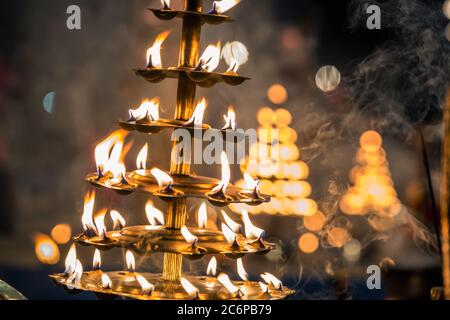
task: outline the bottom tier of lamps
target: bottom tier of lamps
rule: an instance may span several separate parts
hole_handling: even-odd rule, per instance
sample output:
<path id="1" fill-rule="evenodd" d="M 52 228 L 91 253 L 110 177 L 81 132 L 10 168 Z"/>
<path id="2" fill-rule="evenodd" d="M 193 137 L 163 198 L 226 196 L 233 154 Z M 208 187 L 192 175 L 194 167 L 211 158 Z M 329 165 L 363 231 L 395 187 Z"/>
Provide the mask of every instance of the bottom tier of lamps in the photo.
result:
<path id="1" fill-rule="evenodd" d="M 65 274 L 54 274 L 50 276 L 56 284 L 62 286 L 70 292 L 75 294 L 84 291 L 96 293 L 98 297 L 107 299 L 117 296 L 141 300 L 191 300 L 195 299 L 204 300 L 274 300 L 284 299 L 296 292 L 286 287 L 276 288 L 270 285 L 266 288 L 262 288 L 258 282 L 246 281 L 232 281 L 232 285 L 239 288 L 238 293 L 232 293 L 214 277 L 200 276 L 185 276 L 185 279 L 195 288 L 197 292 L 189 292 L 189 288 L 184 288 L 181 282 L 168 281 L 163 279 L 161 274 L 144 273 L 140 273 L 125 271 L 119 271 L 105 272 L 98 270 L 92 271 L 84 272 L 79 280 L 69 281 Z M 154 290 L 145 292 L 141 284 L 137 280 L 138 275 L 142 277 L 154 286 Z M 107 275 L 110 282 L 106 285 L 102 281 L 102 274 Z"/>

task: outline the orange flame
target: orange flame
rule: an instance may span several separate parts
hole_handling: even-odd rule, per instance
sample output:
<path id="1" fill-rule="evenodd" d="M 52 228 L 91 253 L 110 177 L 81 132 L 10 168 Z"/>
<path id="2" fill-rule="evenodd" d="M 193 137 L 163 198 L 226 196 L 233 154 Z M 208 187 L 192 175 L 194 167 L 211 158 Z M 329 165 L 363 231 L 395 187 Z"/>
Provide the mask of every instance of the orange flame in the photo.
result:
<path id="1" fill-rule="evenodd" d="M 226 211 L 221 210 L 222 215 L 227 226 L 235 233 L 239 233 L 240 229 L 241 229 L 241 225 L 232 220 L 225 212 Z"/>
<path id="2" fill-rule="evenodd" d="M 170 0 L 161 0 L 161 4 L 163 5 L 164 9 L 169 9 L 170 7 Z"/>
<path id="3" fill-rule="evenodd" d="M 204 112 L 205 112 L 207 105 L 206 99 L 204 98 L 202 98 L 197 104 L 197 105 L 193 113 L 191 118 L 186 122 L 186 125 L 192 124 L 195 126 L 201 126 L 203 123 Z"/>
<path id="4" fill-rule="evenodd" d="M 96 270 L 100 269 L 101 267 L 101 255 L 99 250 L 97 249 L 96 248 L 94 253 L 93 260 L 93 269 Z"/>
<path id="5" fill-rule="evenodd" d="M 236 130 L 236 115 L 232 106 L 229 106 L 227 115 L 224 115 L 225 124 L 222 130 L 230 129 L 232 130 Z"/>
<path id="6" fill-rule="evenodd" d="M 203 69 L 208 72 L 213 72 L 218 66 L 220 62 L 221 45 L 220 41 L 213 45 L 209 45 L 205 50 L 199 60 L 199 66 Z"/>
<path id="7" fill-rule="evenodd" d="M 230 58 L 230 63 L 229 67 L 226 72 L 238 73 L 236 72 L 238 71 L 240 66 L 237 60 L 233 57 Z"/>
<path id="8" fill-rule="evenodd" d="M 85 231 L 91 230 L 97 232 L 97 231 L 94 225 L 93 218 L 93 212 L 95 200 L 95 192 L 94 190 L 91 192 L 89 192 L 85 194 L 84 201 L 84 206 L 83 210 L 82 221 L 83 227 Z"/>
<path id="9" fill-rule="evenodd" d="M 65 271 L 64 273 L 69 275 L 73 273 L 75 271 L 77 259 L 76 251 L 76 247 L 74 243 L 73 243 L 70 248 L 65 260 Z"/>
<path id="10" fill-rule="evenodd" d="M 110 171 L 109 167 L 112 160 L 116 161 L 120 161 L 120 154 L 114 154 L 114 158 L 111 154 L 111 160 L 109 155 L 111 151 L 116 144 L 121 142 L 120 149 L 116 149 L 115 152 L 122 151 L 121 149 L 125 138 L 127 136 L 127 132 L 124 130 L 117 130 L 112 133 L 106 138 L 98 144 L 95 149 L 95 158 L 97 169 L 100 173 L 105 174 Z"/>
<path id="11" fill-rule="evenodd" d="M 137 109 L 130 109 L 129 112 L 129 121 L 137 121 L 144 120 L 146 117 L 149 122 L 155 122 L 159 120 L 159 107 L 160 103 L 159 98 L 154 98 L 151 100 L 145 99 Z"/>
<path id="12" fill-rule="evenodd" d="M 257 180 L 253 179 L 251 175 L 246 172 L 244 173 L 245 185 L 248 190 L 254 190 L 258 191 L 257 188 L 258 188 L 259 180 Z"/>
<path id="13" fill-rule="evenodd" d="M 161 48 L 163 43 L 166 39 L 170 33 L 170 31 L 166 31 L 159 34 L 153 44 L 147 51 L 146 55 L 147 65 L 149 67 L 158 68 L 162 68 L 161 55 Z"/>
<path id="14" fill-rule="evenodd" d="M 182 235 L 186 241 L 187 242 L 192 245 L 196 245 L 198 241 L 198 237 L 194 236 L 188 229 L 186 226 L 183 226 L 180 231 Z"/>
<path id="15" fill-rule="evenodd" d="M 101 287 L 105 289 L 111 289 L 112 287 L 112 282 L 109 276 L 105 273 L 103 273 L 101 277 Z"/>
<path id="16" fill-rule="evenodd" d="M 130 250 L 127 250 L 126 255 L 126 262 L 128 271 L 134 272 L 135 268 L 135 258 L 133 254 Z"/>
<path id="17" fill-rule="evenodd" d="M 146 143 L 140 151 L 137 157 L 136 161 L 136 165 L 137 169 L 146 169 L 146 165 L 148 153 L 148 143 Z"/>
<path id="18" fill-rule="evenodd" d="M 125 227 L 126 225 L 126 221 L 123 217 L 119 212 L 115 210 L 111 210 L 110 213 L 110 215 L 113 221 L 113 230 L 119 230 Z"/>
<path id="19" fill-rule="evenodd" d="M 145 278 L 142 275 L 138 274 L 137 273 L 136 278 L 137 282 L 140 284 L 142 292 L 142 294 L 147 295 L 151 295 L 155 288 L 156 287 L 152 284 Z"/>
<path id="20" fill-rule="evenodd" d="M 217 278 L 220 283 L 232 294 L 236 294 L 240 292 L 239 288 L 233 284 L 228 275 L 224 273 L 221 273 Z"/>
<path id="21" fill-rule="evenodd" d="M 215 12 L 218 14 L 222 14 L 227 11 L 229 10 L 239 3 L 242 0 L 222 0 L 220 1 L 214 1 L 213 6 L 213 12 Z"/>
<path id="22" fill-rule="evenodd" d="M 230 168 L 227 156 L 225 152 L 222 152 L 221 157 L 221 162 L 222 164 L 221 168 L 222 172 L 222 176 L 221 183 L 215 187 L 213 188 L 212 193 L 216 193 L 222 191 L 224 194 L 230 181 L 230 177 L 231 173 L 230 172 Z"/>
<path id="23" fill-rule="evenodd" d="M 153 202 L 150 200 L 146 201 L 145 210 L 147 216 L 148 222 L 149 220 L 150 225 L 155 226 L 159 223 L 160 225 L 164 225 L 164 214 L 159 210 L 153 206 Z"/>
<path id="24" fill-rule="evenodd" d="M 180 281 L 184 289 L 188 294 L 190 297 L 194 298 L 198 298 L 199 294 L 199 291 L 191 282 L 184 278 L 181 278 Z"/>
<path id="25" fill-rule="evenodd" d="M 224 236 L 227 240 L 229 244 L 233 244 L 236 240 L 237 236 L 225 223 L 222 223 L 221 226 L 222 231 Z"/>
<path id="26" fill-rule="evenodd" d="M 245 269 L 242 260 L 242 258 L 238 258 L 237 261 L 237 267 L 238 273 L 240 277 L 243 281 L 248 281 L 248 274 Z"/>
<path id="27" fill-rule="evenodd" d="M 81 263 L 80 260 L 77 259 L 75 265 L 74 271 L 71 273 L 67 279 L 67 283 L 71 283 L 75 282 L 76 284 L 80 284 L 79 283 L 83 274 L 83 268 Z"/>
<path id="28" fill-rule="evenodd" d="M 198 227 L 201 229 L 206 229 L 207 223 L 207 210 L 205 202 L 204 204 L 203 202 L 199 208 L 197 216 L 198 223 Z"/>
<path id="29" fill-rule="evenodd" d="M 266 272 L 263 274 L 261 274 L 261 278 L 268 284 L 272 284 L 276 289 L 281 290 L 282 290 L 283 285 L 281 281 L 272 274 Z"/>
<path id="30" fill-rule="evenodd" d="M 213 256 L 208 264 L 207 269 L 207 275 L 210 276 L 216 276 L 217 268 L 217 259 L 214 257 Z"/>
<path id="31" fill-rule="evenodd" d="M 257 227 L 253 225 L 246 210 L 242 210 L 242 218 L 244 223 L 245 233 L 246 237 L 250 239 L 257 239 L 261 238 L 264 232 L 264 230 Z"/>
<path id="32" fill-rule="evenodd" d="M 269 293 L 269 289 L 268 285 L 267 285 L 260 281 L 259 284 L 259 285 L 261 289 L 261 291 L 263 291 L 265 293 Z"/>
<path id="33" fill-rule="evenodd" d="M 103 209 L 97 213 L 94 218 L 95 223 L 97 231 L 97 235 L 101 237 L 107 237 L 107 230 L 105 224 L 105 216 L 107 212 L 107 209 Z"/>
<path id="34" fill-rule="evenodd" d="M 151 174 L 156 178 L 157 182 L 160 187 L 168 187 L 173 184 L 173 179 L 165 172 L 157 168 L 153 168 L 152 170 L 151 168 Z"/>

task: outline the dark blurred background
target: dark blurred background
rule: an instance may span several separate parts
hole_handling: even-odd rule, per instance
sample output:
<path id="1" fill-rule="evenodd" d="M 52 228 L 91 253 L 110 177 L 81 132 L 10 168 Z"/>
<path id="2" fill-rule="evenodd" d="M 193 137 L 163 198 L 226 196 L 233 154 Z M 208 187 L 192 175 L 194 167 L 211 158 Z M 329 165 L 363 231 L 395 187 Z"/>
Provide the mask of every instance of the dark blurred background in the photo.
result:
<path id="1" fill-rule="evenodd" d="M 254 217 L 255 223 L 265 228 L 271 240 L 280 244 L 280 249 L 266 257 L 248 258 L 247 269 L 253 276 L 261 268 L 273 271 L 298 290 L 297 298 L 329 298 L 378 299 L 427 298 L 430 287 L 440 284 L 439 258 L 431 243 L 435 232 L 418 136 L 406 119 L 392 131 L 389 115 L 361 115 L 356 122 L 346 122 L 348 115 L 361 107 L 353 94 L 358 72 L 366 59 L 392 42 L 401 48 L 397 27 L 382 24 L 382 30 L 369 30 L 358 22 L 362 1 L 308 0 L 245 0 L 229 12 L 236 22 L 202 29 L 202 48 L 219 38 L 223 42 L 238 40 L 247 45 L 251 60 L 239 70 L 253 79 L 239 87 L 219 86 L 199 92 L 210 101 L 204 121 L 216 126 L 222 124 L 221 114 L 228 104 L 236 105 L 238 125 L 243 128 L 256 128 L 256 111 L 263 106 L 278 107 L 267 100 L 267 90 L 273 83 L 280 83 L 288 90 L 289 98 L 283 107 L 291 111 L 294 118 L 292 127 L 299 132 L 298 146 L 307 151 L 301 156 L 309 165 L 311 174 L 308 180 L 313 188 L 313 197 L 320 205 L 329 199 L 329 182 L 346 183 L 361 132 L 371 128 L 381 129 L 397 193 L 413 222 L 385 237 L 365 238 L 366 229 L 355 221 L 353 231 L 364 240 L 360 259 L 355 262 L 346 261 L 339 249 L 323 249 L 311 256 L 300 253 L 296 244 L 301 227 L 297 219 L 280 217 Z M 101 1 L 7 0 L 1 2 L 0 102 L 0 277 L 31 299 L 51 299 L 94 298 L 89 294 L 71 296 L 53 285 L 46 275 L 61 271 L 70 244 L 58 244 L 60 258 L 52 266 L 41 262 L 35 252 L 36 233 L 66 236 L 69 224 L 71 235 L 81 231 L 82 196 L 90 189 L 83 180 L 85 174 L 95 169 L 93 150 L 98 142 L 116 128 L 114 121 L 125 117 L 129 108 L 137 106 L 143 98 L 161 97 L 161 114 L 172 116 L 174 108 L 175 82 L 168 80 L 159 85 L 150 85 L 134 74 L 131 69 L 145 65 L 145 52 L 160 31 L 172 29 L 162 53 L 164 65 L 176 65 L 181 22 L 160 22 L 145 8 L 161 6 L 158 0 Z M 144 205 L 147 198 L 143 195 L 120 196 L 106 192 L 98 192 L 97 205 L 117 209 L 132 223 L 145 223 Z M 170 154 L 167 135 L 146 138 L 133 133 L 133 147 L 130 153 L 134 156 L 146 140 L 150 142 L 150 162 L 167 170 Z M 438 187 L 440 131 L 438 121 L 421 124 L 426 133 L 434 186 Z M 317 88 L 314 80 L 317 70 L 324 65 L 333 65 L 342 73 L 342 84 L 334 93 L 326 94 Z M 380 264 L 384 272 L 382 290 L 368 290 L 366 286 L 366 267 L 372 264 Z M 76 3 L 81 9 L 81 30 L 66 29 L 66 7 Z M 109 252 L 105 254 L 105 265 L 118 268 L 122 262 L 121 254 Z M 198 272 L 205 269 L 206 261 L 186 264 L 186 269 Z M 320 136 L 320 129 L 327 123 L 337 130 L 336 135 Z M 441 15 L 442 1 L 425 1 L 427 7 Z M 196 168 L 197 172 L 219 175 L 219 168 Z M 146 268 L 158 271 L 160 258 L 155 258 Z M 88 263 L 93 253 L 87 249 L 79 255 Z M 240 173 L 235 165 L 232 178 L 237 181 Z M 234 268 L 224 260 L 222 268 Z M 174 7 L 180 7 L 181 1 L 173 0 Z M 199 203 L 192 202 L 192 213 Z M 207 9 L 213 1 L 204 1 Z M 416 231 L 426 236 L 416 238 Z"/>

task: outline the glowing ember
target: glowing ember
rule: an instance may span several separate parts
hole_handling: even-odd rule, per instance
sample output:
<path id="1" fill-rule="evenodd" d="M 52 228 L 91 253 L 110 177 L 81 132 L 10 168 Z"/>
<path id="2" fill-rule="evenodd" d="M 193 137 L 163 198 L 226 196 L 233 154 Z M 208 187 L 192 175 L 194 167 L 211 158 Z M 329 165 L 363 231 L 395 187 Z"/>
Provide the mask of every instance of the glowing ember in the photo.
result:
<path id="1" fill-rule="evenodd" d="M 148 200 L 145 206 L 145 211 L 147 216 L 148 222 L 149 220 L 150 225 L 155 226 L 159 224 L 160 225 L 164 225 L 164 214 L 159 210 L 153 206 L 153 202 L 150 200 Z"/>
<path id="2" fill-rule="evenodd" d="M 245 269 L 242 260 L 242 258 L 238 258 L 237 261 L 237 267 L 238 273 L 240 277 L 243 281 L 248 281 L 248 274 Z"/>
<path id="3" fill-rule="evenodd" d="M 234 110 L 235 109 L 231 106 L 229 106 L 228 113 L 227 115 L 224 115 L 225 124 L 222 130 L 228 130 L 226 129 L 236 130 L 236 116 Z"/>
<path id="4" fill-rule="evenodd" d="M 198 298 L 199 294 L 199 290 L 190 282 L 186 279 L 185 278 L 181 278 L 180 281 L 183 288 L 188 294 L 191 298 Z"/>
<path id="5" fill-rule="evenodd" d="M 168 174 L 161 170 L 157 168 L 153 168 L 152 170 L 151 168 L 151 174 L 156 178 L 157 182 L 160 187 L 168 187 L 172 185 L 173 181 L 173 179 Z"/>
<path id="6" fill-rule="evenodd" d="M 86 194 L 84 198 L 84 207 L 83 211 L 82 220 L 83 227 L 85 232 L 93 232 L 97 233 L 93 220 L 93 213 L 95 198 L 95 191 Z"/>
<path id="7" fill-rule="evenodd" d="M 113 221 L 113 230 L 120 230 L 126 226 L 126 222 L 122 215 L 117 211 L 115 210 L 111 210 L 110 213 L 110 215 Z"/>
<path id="8" fill-rule="evenodd" d="M 107 274 L 103 273 L 101 277 L 101 287 L 105 289 L 111 289 L 112 287 L 112 282 L 110 278 Z"/>
<path id="9" fill-rule="evenodd" d="M 205 202 L 204 204 L 203 202 L 199 208 L 197 216 L 198 226 L 201 229 L 206 229 L 207 223 L 207 210 Z"/>
<path id="10" fill-rule="evenodd" d="M 225 152 L 222 152 L 221 157 L 221 164 L 222 164 L 221 168 L 222 172 L 222 176 L 221 183 L 212 189 L 212 193 L 217 193 L 221 192 L 225 194 L 226 189 L 230 181 L 230 177 L 231 173 L 230 172 L 230 168 L 227 156 Z"/>
<path id="11" fill-rule="evenodd" d="M 257 239 L 261 238 L 264 232 L 264 230 L 257 227 L 253 225 L 246 210 L 242 210 L 242 219 L 244 223 L 245 234 L 247 238 L 252 239 Z"/>
<path id="12" fill-rule="evenodd" d="M 235 233 L 239 233 L 241 229 L 242 226 L 234 221 L 222 210 L 221 211 L 222 215 L 227 226 Z"/>
<path id="13" fill-rule="evenodd" d="M 197 244 L 198 240 L 198 238 L 191 233 L 186 226 L 183 226 L 180 231 L 182 235 L 186 241 L 187 242 L 193 246 L 194 246 Z"/>
<path id="14" fill-rule="evenodd" d="M 60 257 L 60 252 L 58 247 L 54 241 L 46 234 L 38 233 L 40 234 L 35 235 L 34 239 L 35 247 L 35 252 L 36 256 L 41 263 L 48 264 L 55 264 L 59 261 Z"/>
<path id="15" fill-rule="evenodd" d="M 242 0 L 222 0 L 220 1 L 214 1 L 213 6 L 212 13 L 222 14 L 225 12 L 229 10 L 239 3 Z"/>
<path id="16" fill-rule="evenodd" d="M 137 157 L 136 161 L 136 165 L 137 169 L 146 169 L 146 165 L 148 153 L 148 144 L 146 143 L 140 151 Z"/>
<path id="17" fill-rule="evenodd" d="M 65 269 L 64 274 L 69 275 L 73 273 L 75 271 L 77 259 L 76 251 L 76 247 L 74 243 L 73 243 L 70 248 L 65 260 Z"/>
<path id="18" fill-rule="evenodd" d="M 192 124 L 195 126 L 202 126 L 203 122 L 204 113 L 206 109 L 207 105 L 206 99 L 204 98 L 202 98 L 197 104 L 197 105 L 193 113 L 191 118 L 186 122 L 186 125 Z"/>
<path id="19" fill-rule="evenodd" d="M 99 250 L 97 249 L 95 249 L 95 252 L 93 258 L 93 270 L 99 270 L 101 267 L 101 255 Z"/>
<path id="20" fill-rule="evenodd" d="M 221 45 L 220 41 L 215 45 L 209 45 L 205 50 L 199 60 L 199 64 L 197 68 L 198 69 L 202 69 L 208 72 L 213 72 L 218 66 L 220 62 Z"/>
<path id="21" fill-rule="evenodd" d="M 158 35 L 152 46 L 147 51 L 146 55 L 147 63 L 147 67 L 150 68 L 162 68 L 161 55 L 161 47 L 163 43 L 166 39 L 170 33 L 170 31 L 165 31 Z"/>
<path id="22" fill-rule="evenodd" d="M 217 270 L 217 259 L 214 257 L 213 256 L 208 264 L 207 269 L 207 275 L 210 276 L 216 276 Z"/>
<path id="23" fill-rule="evenodd" d="M 216 279 L 226 288 L 228 292 L 234 295 L 240 293 L 239 287 L 235 286 L 229 278 L 228 274 L 222 273 Z"/>
<path id="24" fill-rule="evenodd" d="M 235 244 L 236 242 L 237 235 L 224 223 L 222 223 L 221 226 L 222 231 L 224 236 L 227 240 L 229 244 Z"/>
<path id="25" fill-rule="evenodd" d="M 139 274 L 137 274 L 136 277 L 137 282 L 140 284 L 142 292 L 142 294 L 147 295 L 151 295 L 155 288 L 155 286 L 149 282 L 143 276 Z"/>
<path id="26" fill-rule="evenodd" d="M 134 272 L 135 268 L 135 258 L 133 254 L 130 250 L 127 250 L 126 255 L 126 263 L 128 271 L 133 272 Z"/>
<path id="27" fill-rule="evenodd" d="M 160 103 L 158 98 L 155 98 L 151 100 L 146 99 L 142 101 L 141 105 L 136 109 L 130 109 L 129 112 L 129 117 L 128 122 L 139 121 L 145 120 L 146 119 L 151 122 L 155 122 L 159 120 L 159 105 Z"/>
<path id="28" fill-rule="evenodd" d="M 107 212 L 107 209 L 103 209 L 97 213 L 94 218 L 95 223 L 97 231 L 97 235 L 101 237 L 106 238 L 107 236 L 107 232 L 105 224 L 105 216 Z"/>
<path id="29" fill-rule="evenodd" d="M 266 272 L 263 274 L 260 275 L 267 284 L 271 284 L 278 290 L 282 290 L 283 286 L 282 282 L 272 274 Z"/>

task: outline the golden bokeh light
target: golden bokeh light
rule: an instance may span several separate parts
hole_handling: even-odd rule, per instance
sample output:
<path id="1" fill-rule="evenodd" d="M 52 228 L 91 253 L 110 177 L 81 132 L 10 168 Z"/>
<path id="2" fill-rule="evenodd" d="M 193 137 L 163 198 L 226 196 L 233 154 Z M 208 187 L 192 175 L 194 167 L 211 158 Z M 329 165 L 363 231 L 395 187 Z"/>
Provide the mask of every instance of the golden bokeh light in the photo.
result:
<path id="1" fill-rule="evenodd" d="M 37 233 L 34 238 L 35 252 L 37 258 L 40 262 L 44 264 L 48 264 L 52 265 L 58 263 L 60 258 L 60 252 L 58 247 L 56 243 L 47 235 L 42 233 Z"/>
<path id="2" fill-rule="evenodd" d="M 275 113 L 271 108 L 265 107 L 259 110 L 257 114 L 257 119 L 258 123 L 262 126 L 268 127 L 273 125 L 275 121 Z"/>
<path id="3" fill-rule="evenodd" d="M 274 104 L 280 105 L 286 102 L 288 98 L 288 93 L 284 86 L 280 84 L 274 84 L 268 89 L 267 94 L 268 99 Z"/>
<path id="4" fill-rule="evenodd" d="M 298 240 L 298 248 L 304 253 L 309 254 L 313 253 L 318 249 L 319 245 L 319 240 L 317 236 L 312 233 L 306 233 L 302 235 L 301 235 L 299 239 Z"/>
<path id="5" fill-rule="evenodd" d="M 331 227 L 327 232 L 327 239 L 329 244 L 333 247 L 340 248 L 344 246 L 347 242 L 351 240 L 351 237 L 347 230 L 341 227 Z"/>
<path id="6" fill-rule="evenodd" d="M 284 128 L 290 125 L 292 121 L 292 117 L 291 113 L 287 110 L 283 108 L 280 108 L 275 111 L 275 123 L 278 128 Z"/>
<path id="7" fill-rule="evenodd" d="M 292 128 L 290 127 L 286 127 L 279 130 L 279 140 L 283 143 L 294 143 L 297 141 L 298 135 L 296 131 Z"/>
<path id="8" fill-rule="evenodd" d="M 72 230 L 69 224 L 58 224 L 53 227 L 51 231 L 51 236 L 56 243 L 61 244 L 65 244 L 70 241 L 72 234 Z"/>
<path id="9" fill-rule="evenodd" d="M 304 225 L 306 229 L 313 232 L 317 232 L 321 230 L 324 226 L 326 221 L 326 217 L 325 216 L 322 212 L 318 211 L 313 215 L 304 217 L 303 222 Z"/>
<path id="10" fill-rule="evenodd" d="M 314 215 L 317 211 L 318 207 L 316 202 L 314 200 L 310 199 L 298 199 L 292 201 L 292 209 L 294 213 L 299 215 L 306 216 L 310 216 Z"/>

